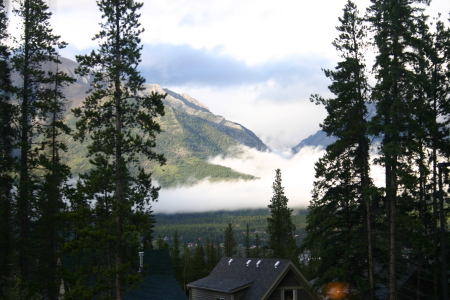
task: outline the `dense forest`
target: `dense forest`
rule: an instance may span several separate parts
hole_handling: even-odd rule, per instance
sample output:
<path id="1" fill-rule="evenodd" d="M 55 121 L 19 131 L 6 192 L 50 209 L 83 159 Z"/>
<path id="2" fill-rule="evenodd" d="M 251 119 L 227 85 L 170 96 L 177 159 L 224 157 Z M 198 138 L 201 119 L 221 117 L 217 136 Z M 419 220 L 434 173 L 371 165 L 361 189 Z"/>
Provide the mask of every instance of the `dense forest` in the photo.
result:
<path id="1" fill-rule="evenodd" d="M 225 239 L 225 229 L 228 223 L 232 224 L 235 239 L 240 247 L 244 247 L 246 236 L 246 227 L 249 226 L 250 232 L 250 239 L 254 245 L 255 234 L 258 234 L 261 240 L 261 246 L 267 246 L 268 235 L 267 230 L 267 219 L 270 215 L 269 209 L 256 209 L 252 210 L 221 211 L 194 213 L 160 214 L 156 214 L 156 224 L 153 235 L 168 239 L 166 241 L 170 247 L 173 242 L 173 233 L 177 230 L 180 243 L 190 243 L 195 244 L 199 238 L 203 241 L 207 239 L 214 243 L 223 243 Z M 307 209 L 295 209 L 291 217 L 293 222 L 296 226 L 296 230 L 293 231 L 299 246 L 305 234 Z"/>

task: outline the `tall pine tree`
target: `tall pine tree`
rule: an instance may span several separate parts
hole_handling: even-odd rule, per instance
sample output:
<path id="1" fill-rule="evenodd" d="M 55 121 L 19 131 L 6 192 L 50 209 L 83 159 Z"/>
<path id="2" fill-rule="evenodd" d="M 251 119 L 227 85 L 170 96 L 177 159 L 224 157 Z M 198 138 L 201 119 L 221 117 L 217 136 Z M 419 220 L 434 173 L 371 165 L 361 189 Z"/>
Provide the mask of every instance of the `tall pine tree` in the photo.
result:
<path id="1" fill-rule="evenodd" d="M 173 240 L 173 244 L 170 250 L 171 250 L 171 259 L 175 274 L 175 277 L 180 285 L 181 286 L 183 286 L 182 269 L 182 262 L 181 257 L 180 244 L 177 230 L 175 230 L 174 233 Z"/>
<path id="2" fill-rule="evenodd" d="M 67 199 L 71 188 L 68 182 L 71 175 L 69 167 L 62 162 L 61 156 L 67 149 L 66 145 L 60 137 L 64 134 L 70 134 L 70 129 L 64 122 L 64 114 L 67 108 L 67 102 L 62 92 L 62 88 L 75 80 L 59 70 L 59 61 L 54 64 L 50 64 L 46 70 L 52 77 L 53 82 L 48 83 L 48 89 L 41 95 L 46 101 L 47 118 L 42 124 L 42 131 L 40 139 L 40 146 L 41 152 L 38 159 L 41 170 L 45 170 L 45 174 L 37 186 L 37 193 L 39 218 L 36 222 L 36 235 L 39 239 L 39 262 L 38 266 L 40 283 L 47 299 L 58 299 L 61 281 L 58 275 L 58 259 L 65 239 L 64 235 L 67 223 L 65 219 L 67 207 L 63 199 Z"/>
<path id="3" fill-rule="evenodd" d="M 296 228 L 292 221 L 291 215 L 293 210 L 287 207 L 288 199 L 284 193 L 284 188 L 282 184 L 281 172 L 278 168 L 276 171 L 275 180 L 272 186 L 273 191 L 273 195 L 268 206 L 271 215 L 267 218 L 269 239 L 268 243 L 271 250 L 271 256 L 274 258 L 291 259 L 294 263 L 298 264 L 298 249 L 294 237 L 294 232 Z"/>
<path id="4" fill-rule="evenodd" d="M 225 231 L 224 251 L 224 255 L 227 257 L 231 257 L 235 255 L 237 252 L 236 248 L 237 244 L 236 240 L 235 240 L 231 223 L 228 223 L 227 227 Z"/>
<path id="5" fill-rule="evenodd" d="M 56 297 L 49 286 L 55 284 L 55 282 L 42 285 L 42 280 L 43 264 L 42 255 L 46 254 L 41 242 L 46 239 L 38 229 L 39 223 L 54 213 L 46 210 L 47 202 L 47 197 L 39 197 L 39 187 L 45 185 L 41 179 L 52 172 L 46 164 L 45 153 L 48 148 L 40 142 L 48 129 L 50 124 L 56 125 L 54 117 L 62 112 L 61 95 L 54 83 L 59 87 L 72 81 L 63 73 L 51 71 L 49 67 L 59 63 L 57 48 L 64 48 L 66 44 L 60 41 L 60 37 L 53 33 L 49 22 L 51 14 L 47 5 L 43 0 L 17 0 L 13 11 L 21 22 L 21 34 L 16 43 L 11 60 L 12 66 L 21 79 L 16 85 L 14 89 L 18 104 L 17 108 L 18 112 L 16 123 L 18 128 L 17 147 L 21 154 L 17 165 L 18 181 L 16 188 L 17 192 L 16 204 L 18 236 L 17 248 L 19 257 L 19 268 L 23 283 L 29 286 L 30 293 L 47 294 L 52 300 Z M 62 197 L 55 194 L 52 203 L 56 209 L 62 205 Z M 51 265 L 54 266 L 57 258 L 53 255 Z M 53 145 L 57 148 L 56 135 Z M 53 281 L 55 277 L 51 276 L 48 280 Z M 59 164 L 57 168 L 63 166 Z"/>
<path id="6" fill-rule="evenodd" d="M 372 93 L 372 97 L 376 105 L 376 114 L 371 123 L 372 133 L 381 137 L 380 156 L 377 162 L 385 168 L 385 185 L 384 194 L 386 206 L 386 215 L 389 226 L 388 240 L 389 300 L 397 300 L 397 277 L 402 273 L 401 266 L 407 266 L 400 262 L 400 249 L 410 247 L 410 242 L 408 232 L 413 226 L 402 226 L 412 222 L 415 198 L 417 188 L 416 183 L 419 176 L 414 170 L 414 166 L 418 167 L 414 159 L 422 154 L 421 139 L 423 127 L 419 124 L 425 109 L 424 98 L 417 91 L 416 87 L 421 85 L 421 74 L 413 67 L 420 65 L 421 55 L 417 55 L 423 45 L 420 33 L 423 21 L 421 14 L 423 10 L 416 5 L 422 3 L 429 4 L 428 0 L 386 0 L 378 1 L 372 0 L 372 4 L 368 10 L 369 17 L 374 35 L 374 42 L 378 51 L 375 61 L 374 71 L 377 82 Z M 424 229 L 414 226 L 416 231 Z"/>
<path id="7" fill-rule="evenodd" d="M 373 207 L 372 203 L 377 194 L 369 174 L 370 167 L 369 158 L 370 141 L 368 135 L 368 95 L 369 89 L 365 67 L 364 56 L 366 49 L 366 29 L 356 6 L 352 1 L 348 1 L 343 10 L 343 15 L 339 20 L 341 24 L 335 28 L 339 31 L 339 37 L 334 40 L 333 44 L 343 60 L 339 62 L 335 70 L 324 70 L 325 74 L 332 82 L 328 89 L 337 97 L 325 99 L 315 94 L 311 100 L 326 107 L 328 115 L 321 126 L 328 136 L 333 136 L 338 139 L 327 147 L 325 155 L 316 164 L 316 180 L 314 184 L 313 197 L 309 209 L 307 232 L 303 247 L 311 250 L 313 257 L 320 257 L 317 266 L 318 285 L 337 280 L 349 283 L 361 290 L 371 289 L 371 299 L 374 299 L 374 258 Z"/>
<path id="8" fill-rule="evenodd" d="M 10 69 L 9 65 L 10 51 L 6 43 L 8 36 L 7 32 L 8 22 L 7 13 L 3 0 L 0 4 L 0 217 L 2 221 L 0 224 L 0 255 L 0 286 L 6 286 L 6 281 L 11 275 L 11 269 L 13 250 L 13 230 L 12 217 L 13 197 L 12 193 L 13 185 L 13 166 L 14 160 L 12 154 L 15 132 L 13 122 L 15 107 L 10 103 L 11 88 Z M 3 288 L 0 292 L 0 298 L 3 298 Z"/>
<path id="9" fill-rule="evenodd" d="M 153 93 L 149 96 L 143 92 L 144 79 L 137 70 L 141 57 L 140 34 L 144 31 L 140 27 L 138 11 L 144 4 L 131 0 L 98 0 L 97 4 L 102 14 L 101 31 L 93 38 L 99 42 L 99 48 L 88 55 L 76 57 L 80 65 L 79 74 L 93 74 L 92 93 L 85 99 L 83 107 L 74 110 L 75 117 L 79 117 L 77 124 L 78 132 L 76 136 L 82 140 L 89 133 L 92 142 L 88 147 L 90 161 L 94 168 L 91 172 L 80 177 L 76 206 L 81 208 L 80 212 L 89 212 L 90 205 L 94 206 L 94 211 L 90 212 L 90 223 L 82 223 L 77 232 L 80 243 L 76 247 L 84 247 L 95 239 L 97 247 L 91 249 L 84 248 L 92 253 L 109 252 L 109 257 L 94 261 L 99 264 L 98 269 L 102 271 L 98 278 L 96 292 L 120 299 L 129 284 L 135 280 L 131 263 L 137 255 L 140 243 L 148 244 L 148 241 L 140 241 L 139 237 L 148 237 L 145 232 L 152 222 L 150 214 L 150 203 L 158 198 L 158 189 L 152 185 L 151 174 L 146 172 L 140 165 L 139 156 L 162 163 L 164 158 L 154 152 L 156 134 L 161 131 L 160 126 L 154 121 L 156 117 L 165 114 L 162 99 L 166 96 Z M 86 274 L 85 283 L 89 282 Z M 143 135 L 137 132 L 142 129 Z M 79 292 L 83 295 L 82 288 Z"/>

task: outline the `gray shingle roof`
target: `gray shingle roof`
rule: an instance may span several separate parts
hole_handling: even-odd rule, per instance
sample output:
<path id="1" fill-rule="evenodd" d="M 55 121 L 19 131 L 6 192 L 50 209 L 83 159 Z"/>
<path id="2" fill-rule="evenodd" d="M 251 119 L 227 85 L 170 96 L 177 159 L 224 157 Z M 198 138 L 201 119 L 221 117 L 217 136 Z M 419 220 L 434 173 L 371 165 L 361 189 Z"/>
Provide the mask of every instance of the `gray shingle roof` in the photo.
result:
<path id="1" fill-rule="evenodd" d="M 224 257 L 213 270 L 209 276 L 188 284 L 188 287 L 201 288 L 226 292 L 230 292 L 238 290 L 251 284 L 247 292 L 245 299 L 252 300 L 260 300 L 264 295 L 272 286 L 281 274 L 292 264 L 289 260 L 283 259 L 251 259 L 251 262 L 247 265 L 248 258 L 232 258 L 233 260 L 229 265 L 230 257 Z M 277 261 L 280 262 L 276 269 L 274 265 Z M 262 260 L 258 267 L 257 260 Z"/>

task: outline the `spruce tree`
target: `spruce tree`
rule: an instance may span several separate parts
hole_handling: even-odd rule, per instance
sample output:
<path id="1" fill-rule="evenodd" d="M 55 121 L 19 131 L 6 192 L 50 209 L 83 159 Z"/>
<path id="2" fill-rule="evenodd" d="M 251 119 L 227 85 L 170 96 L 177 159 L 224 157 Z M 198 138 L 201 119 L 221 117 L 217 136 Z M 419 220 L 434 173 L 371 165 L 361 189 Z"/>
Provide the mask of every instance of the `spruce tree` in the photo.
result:
<path id="1" fill-rule="evenodd" d="M 227 227 L 225 231 L 224 251 L 224 255 L 227 257 L 233 257 L 237 252 L 236 248 L 237 244 L 236 240 L 235 240 L 231 223 L 228 223 Z"/>
<path id="2" fill-rule="evenodd" d="M 191 251 L 186 243 L 184 243 L 183 250 L 182 261 L 183 259 L 183 288 L 186 293 L 187 289 L 186 285 L 191 282 L 193 281 L 193 267 Z"/>
<path id="3" fill-rule="evenodd" d="M 194 281 L 202 278 L 206 276 L 207 272 L 205 270 L 206 265 L 205 264 L 205 252 L 200 240 L 198 238 L 192 259 L 192 273 L 193 279 Z"/>
<path id="4" fill-rule="evenodd" d="M 175 277 L 180 285 L 181 286 L 183 285 L 182 274 L 182 264 L 181 257 L 180 244 L 177 230 L 175 230 L 174 233 L 173 240 L 173 244 L 171 248 L 171 259 L 175 274 Z"/>
<path id="5" fill-rule="evenodd" d="M 65 124 L 63 119 L 67 104 L 65 97 L 60 89 L 75 80 L 58 70 L 59 62 L 48 67 L 47 73 L 51 75 L 54 82 L 49 83 L 47 92 L 42 94 L 42 99 L 46 100 L 48 114 L 46 121 L 42 123 L 42 130 L 39 144 L 41 151 L 38 159 L 41 170 L 45 170 L 45 174 L 37 186 L 38 211 L 40 216 L 35 225 L 36 234 L 39 238 L 39 261 L 38 268 L 40 281 L 47 299 L 58 299 L 61 280 L 58 276 L 58 259 L 65 239 L 63 235 L 67 224 L 65 219 L 66 205 L 63 200 L 68 197 L 71 188 L 68 182 L 71 175 L 70 168 L 62 162 L 61 156 L 67 149 L 66 145 L 60 136 L 70 133 L 70 128 Z"/>
<path id="6" fill-rule="evenodd" d="M 13 230 L 12 217 L 13 197 L 12 193 L 13 183 L 13 175 L 12 177 L 14 159 L 12 155 L 15 133 L 13 122 L 15 108 L 10 101 L 11 89 L 10 69 L 9 64 L 10 52 L 9 48 L 5 43 L 8 38 L 7 30 L 8 22 L 6 9 L 4 5 L 4 0 L 0 4 L 0 217 L 2 221 L 0 225 L 0 261 L 0 286 L 6 286 L 6 281 L 11 275 L 12 267 L 11 269 L 13 250 Z M 0 298 L 4 298 L 3 289 L 0 292 Z"/>
<path id="7" fill-rule="evenodd" d="M 429 127 L 430 137 L 429 142 L 427 146 L 432 149 L 431 159 L 432 163 L 431 169 L 430 192 L 432 200 L 432 207 L 425 210 L 423 217 L 424 221 L 431 229 L 425 234 L 428 236 L 433 236 L 434 247 L 433 261 L 437 262 L 441 260 L 439 250 L 441 243 L 438 237 L 438 225 L 439 221 L 438 212 L 438 204 L 439 200 L 438 191 L 438 169 L 439 157 L 450 157 L 450 144 L 447 137 L 450 135 L 449 129 L 450 115 L 450 107 L 448 99 L 450 98 L 450 27 L 445 28 L 444 23 L 437 19 L 435 27 L 435 31 L 431 36 L 431 44 L 429 58 L 429 66 L 430 90 L 429 104 L 431 107 L 432 113 L 429 119 L 431 126 Z M 436 263 L 432 266 L 434 287 L 434 294 L 439 297 L 439 290 L 442 285 L 441 268 L 440 264 Z M 429 220 L 432 220 L 430 225 Z M 427 197 L 427 200 L 431 197 Z"/>
<path id="8" fill-rule="evenodd" d="M 260 250 L 261 241 L 258 233 L 256 233 L 255 236 L 255 247 L 251 252 L 252 257 L 258 258 L 261 257 L 261 248 Z"/>
<path id="9" fill-rule="evenodd" d="M 63 206 L 61 194 L 52 194 L 52 211 L 47 210 L 48 204 L 47 197 L 40 197 L 39 193 L 46 184 L 49 174 L 53 172 L 49 167 L 46 153 L 49 149 L 43 140 L 47 140 L 49 131 L 53 130 L 53 151 L 60 146 L 55 128 L 63 129 L 64 125 L 60 122 L 61 114 L 64 108 L 60 87 L 73 81 L 63 73 L 51 71 L 51 67 L 59 63 L 57 50 L 65 47 L 66 43 L 60 41 L 60 37 L 53 33 L 50 24 L 51 14 L 48 7 L 43 0 L 25 0 L 17 1 L 13 11 L 21 22 L 21 34 L 16 41 L 16 46 L 13 50 L 13 55 L 11 59 L 12 67 L 20 77 L 21 81 L 17 82 L 14 89 L 18 113 L 16 121 L 18 126 L 17 143 L 16 147 L 21 151 L 17 166 L 18 180 L 17 186 L 16 215 L 18 234 L 17 248 L 19 257 L 19 268 L 23 284 L 28 286 L 31 294 L 44 294 L 51 299 L 57 297 L 54 286 L 58 280 L 52 275 L 43 283 L 41 273 L 50 268 L 54 269 L 57 258 L 55 254 L 48 262 L 41 255 L 47 255 L 48 248 L 41 247 L 43 240 L 49 241 L 48 232 L 43 233 L 39 228 L 45 219 L 53 219 L 53 209 L 58 209 Z M 61 164 L 54 161 L 53 170 L 59 169 L 63 172 L 58 175 L 58 180 L 67 178 L 68 170 Z M 61 246 L 56 237 L 58 224 L 53 224 L 52 250 Z M 64 172 L 67 177 L 59 177 Z"/>
<path id="10" fill-rule="evenodd" d="M 217 264 L 218 262 L 218 255 L 217 250 L 214 244 L 208 238 L 206 241 L 206 272 L 209 273 L 212 271 Z"/>
<path id="11" fill-rule="evenodd" d="M 104 282 L 98 281 L 99 293 L 112 295 L 115 299 L 121 299 L 128 285 L 134 281 L 132 262 L 137 255 L 139 244 L 148 244 L 148 241 L 140 241 L 138 237 L 145 238 L 149 235 L 143 234 L 152 222 L 150 203 L 158 198 L 158 189 L 152 185 L 151 175 L 140 166 L 140 156 L 164 164 L 164 157 L 154 152 L 156 134 L 162 131 L 154 118 L 164 114 L 164 106 L 162 100 L 166 96 L 154 93 L 146 94 L 143 87 L 144 79 L 137 70 L 141 57 L 140 34 L 144 30 L 140 28 L 138 11 L 144 4 L 131 0 L 98 0 L 97 4 L 102 14 L 101 31 L 93 37 L 99 42 L 99 50 L 93 50 L 91 54 L 76 57 L 80 65 L 78 74 L 91 74 L 93 78 L 91 95 L 86 98 L 82 107 L 74 110 L 74 115 L 78 117 L 76 138 L 83 140 L 88 133 L 92 141 L 88 148 L 88 154 L 94 170 L 81 176 L 77 188 L 80 213 L 89 212 L 90 204 L 101 210 L 101 214 L 91 213 L 92 222 L 81 224 L 77 231 L 81 240 L 90 241 L 95 233 L 99 247 L 92 252 L 106 250 L 111 254 L 110 261 L 94 260 L 102 271 Z M 142 129 L 143 134 L 137 132 Z M 77 247 L 83 247 L 81 243 Z"/>
<path id="12" fill-rule="evenodd" d="M 397 277 L 402 273 L 401 266 L 406 266 L 400 260 L 400 249 L 409 246 L 410 240 L 409 233 L 414 233 L 411 226 L 403 226 L 414 220 L 411 211 L 417 208 L 414 202 L 417 189 L 416 183 L 420 175 L 415 172 L 414 167 L 419 167 L 414 160 L 417 156 L 421 157 L 421 139 L 423 128 L 420 124 L 423 115 L 427 109 L 423 102 L 424 98 L 417 91 L 417 87 L 421 85 L 422 74 L 414 67 L 421 64 L 422 55 L 417 55 L 423 45 L 420 30 L 424 21 L 421 14 L 423 10 L 416 5 L 422 3 L 429 4 L 427 0 L 412 0 L 408 1 L 386 0 L 379 1 L 371 0 L 372 4 L 368 10 L 371 27 L 374 33 L 374 43 L 378 52 L 375 60 L 374 71 L 377 82 L 372 93 L 372 98 L 376 105 L 376 113 L 371 123 L 371 132 L 381 138 L 381 143 L 379 151 L 380 157 L 377 162 L 385 168 L 385 185 L 384 194 L 387 210 L 387 221 L 389 225 L 388 241 L 389 271 L 389 300 L 397 300 Z M 420 231 L 424 228 L 414 228 Z"/>
<path id="13" fill-rule="evenodd" d="M 272 186 L 273 191 L 273 195 L 268 206 L 271 215 L 267 218 L 269 239 L 269 247 L 271 250 L 271 256 L 274 258 L 291 259 L 294 264 L 298 262 L 297 254 L 298 256 L 298 251 L 294 237 L 294 232 L 296 228 L 292 221 L 291 215 L 293 210 L 287 207 L 288 199 L 284 193 L 284 188 L 282 184 L 281 172 L 279 168 L 276 171 L 275 180 Z"/>
<path id="14" fill-rule="evenodd" d="M 362 290 L 369 288 L 371 292 L 371 299 L 374 299 L 374 244 L 372 200 L 377 195 L 369 174 L 369 155 L 370 143 L 368 135 L 368 96 L 369 88 L 365 69 L 364 56 L 366 49 L 366 29 L 355 4 L 349 0 L 343 10 L 343 16 L 339 18 L 340 25 L 336 27 L 340 35 L 332 42 L 342 59 L 334 70 L 324 70 L 325 74 L 332 82 L 329 88 L 336 98 L 325 99 L 315 94 L 311 100 L 325 106 L 328 114 L 321 126 L 328 136 L 333 136 L 338 139 L 326 148 L 326 154 L 315 164 L 316 180 L 314 184 L 313 199 L 309 207 L 307 234 L 303 246 L 314 252 L 312 256 L 321 258 L 317 267 L 318 285 L 336 280 L 348 282 Z"/>
<path id="15" fill-rule="evenodd" d="M 250 232 L 248 223 L 247 223 L 245 235 L 245 244 L 244 242 L 245 249 L 245 253 L 246 257 L 250 257 L 251 256 L 250 241 Z"/>

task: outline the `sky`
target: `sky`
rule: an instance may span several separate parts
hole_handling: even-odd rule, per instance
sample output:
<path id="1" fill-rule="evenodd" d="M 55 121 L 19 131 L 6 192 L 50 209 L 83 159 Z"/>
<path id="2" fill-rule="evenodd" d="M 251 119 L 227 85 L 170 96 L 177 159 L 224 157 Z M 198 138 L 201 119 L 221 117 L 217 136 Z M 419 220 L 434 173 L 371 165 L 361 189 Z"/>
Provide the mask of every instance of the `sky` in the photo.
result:
<path id="1" fill-rule="evenodd" d="M 337 35 L 336 27 L 346 0 L 276 0 L 140 0 L 144 2 L 140 20 L 145 31 L 141 36 L 143 48 L 140 70 L 148 83 L 155 83 L 178 93 L 186 93 L 208 106 L 211 112 L 243 125 L 252 131 L 274 150 L 271 154 L 256 153 L 248 148 L 246 161 L 236 161 L 211 158 L 212 162 L 222 164 L 259 177 L 261 180 L 236 184 L 223 183 L 215 185 L 206 181 L 193 188 L 179 188 L 161 192 L 160 202 L 155 204 L 155 209 L 172 211 L 175 203 L 185 203 L 187 207 L 202 207 L 206 209 L 227 208 L 216 203 L 232 198 L 236 199 L 234 205 L 266 206 L 271 196 L 271 188 L 276 168 L 281 168 L 284 180 L 286 193 L 293 206 L 307 206 L 314 177 L 314 163 L 322 153 L 314 149 L 307 149 L 294 156 L 287 150 L 320 129 L 319 125 L 326 115 L 324 108 L 308 101 L 311 94 L 330 95 L 327 89 L 329 82 L 321 70 L 334 68 L 339 58 L 331 43 Z M 101 17 L 94 0 L 47 0 L 53 13 L 52 24 L 56 33 L 70 45 L 60 53 L 65 57 L 75 60 L 75 55 L 89 53 L 97 44 L 92 38 L 99 28 Z M 441 12 L 446 20 L 450 11 L 450 0 L 433 0 L 427 11 L 432 18 Z M 364 13 L 369 0 L 356 0 L 359 10 Z M 203 199 L 195 199 L 200 194 Z"/>

